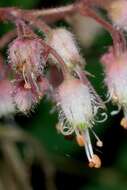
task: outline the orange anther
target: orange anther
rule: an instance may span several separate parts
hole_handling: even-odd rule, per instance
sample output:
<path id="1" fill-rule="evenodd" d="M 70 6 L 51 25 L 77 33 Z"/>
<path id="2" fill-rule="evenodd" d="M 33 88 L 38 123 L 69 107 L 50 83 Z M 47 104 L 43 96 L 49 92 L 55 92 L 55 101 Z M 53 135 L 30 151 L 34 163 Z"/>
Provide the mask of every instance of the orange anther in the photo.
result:
<path id="1" fill-rule="evenodd" d="M 31 89 L 31 85 L 29 83 L 25 83 L 24 86 L 25 89 Z"/>
<path id="2" fill-rule="evenodd" d="M 123 118 L 120 123 L 121 126 L 125 129 L 127 129 L 127 118 Z"/>
<path id="3" fill-rule="evenodd" d="M 84 143 L 84 139 L 82 135 L 77 135 L 76 138 L 76 140 L 79 146 L 82 146 L 80 147 L 84 146 L 85 142 Z"/>
<path id="4" fill-rule="evenodd" d="M 99 147 L 103 147 L 103 142 L 100 140 L 99 139 L 96 143 L 97 146 Z"/>
<path id="5" fill-rule="evenodd" d="M 92 159 L 91 160 L 89 164 L 89 167 L 94 168 L 92 167 L 96 168 L 100 168 L 101 166 L 101 161 L 99 157 L 95 154 L 94 154 Z"/>

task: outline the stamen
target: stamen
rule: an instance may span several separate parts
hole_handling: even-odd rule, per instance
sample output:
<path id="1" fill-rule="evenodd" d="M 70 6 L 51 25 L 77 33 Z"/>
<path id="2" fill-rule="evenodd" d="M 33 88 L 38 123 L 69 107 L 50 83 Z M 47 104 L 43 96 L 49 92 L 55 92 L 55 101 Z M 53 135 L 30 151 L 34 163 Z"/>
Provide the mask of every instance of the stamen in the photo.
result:
<path id="1" fill-rule="evenodd" d="M 112 97 L 113 101 L 116 102 L 118 101 L 118 99 L 117 95 L 114 94 Z"/>
<path id="2" fill-rule="evenodd" d="M 118 104 L 118 109 L 117 110 L 113 110 L 110 114 L 112 116 L 116 115 L 120 112 L 121 108 L 120 104 L 119 106 Z"/>
<path id="3" fill-rule="evenodd" d="M 59 131 L 64 135 L 66 136 L 71 135 L 74 131 L 74 130 L 73 126 L 68 124 L 69 123 L 63 122 L 65 123 L 62 122 L 58 124 L 60 125 L 57 127 L 59 127 Z"/>
<path id="4" fill-rule="evenodd" d="M 95 154 L 94 154 L 89 164 L 89 167 L 94 168 L 92 167 L 96 168 L 100 168 L 101 166 L 101 161 L 99 157 Z"/>
<path id="5" fill-rule="evenodd" d="M 97 140 L 96 144 L 98 147 L 102 147 L 103 145 L 103 143 L 100 139 L 92 128 L 90 128 L 90 129 L 92 133 L 96 139 Z"/>
<path id="6" fill-rule="evenodd" d="M 124 119 L 123 117 L 120 123 L 121 126 L 125 129 L 127 129 L 127 118 L 124 117 Z"/>
<path id="7" fill-rule="evenodd" d="M 94 153 L 93 152 L 91 141 L 89 135 L 88 129 L 85 129 L 83 133 L 84 138 L 86 143 L 83 145 L 85 145 L 85 149 L 87 157 L 89 162 L 91 162 L 91 160 L 93 156 Z"/>
<path id="8" fill-rule="evenodd" d="M 107 94 L 106 97 L 107 98 L 104 102 L 104 104 L 105 104 L 111 101 L 112 100 L 113 92 L 111 92 Z"/>
<path id="9" fill-rule="evenodd" d="M 29 89 L 31 89 L 31 86 L 29 82 L 28 83 L 25 75 L 25 65 L 23 65 L 22 74 L 23 74 L 23 78 L 25 82 L 24 88 Z"/>
<path id="10" fill-rule="evenodd" d="M 39 97 L 40 99 L 42 95 L 42 93 L 41 93 L 36 81 L 34 73 L 32 71 L 31 75 L 32 81 L 36 89 L 37 93 Z"/>
<path id="11" fill-rule="evenodd" d="M 98 120 L 94 119 L 94 121 L 98 123 L 102 123 L 106 121 L 108 117 L 106 113 L 104 112 L 100 114 L 102 117 L 105 117 L 100 120 Z"/>
<path id="12" fill-rule="evenodd" d="M 80 135 L 76 135 L 76 140 L 79 146 L 83 147 L 85 144 L 85 140 L 82 135 L 78 134 Z"/>

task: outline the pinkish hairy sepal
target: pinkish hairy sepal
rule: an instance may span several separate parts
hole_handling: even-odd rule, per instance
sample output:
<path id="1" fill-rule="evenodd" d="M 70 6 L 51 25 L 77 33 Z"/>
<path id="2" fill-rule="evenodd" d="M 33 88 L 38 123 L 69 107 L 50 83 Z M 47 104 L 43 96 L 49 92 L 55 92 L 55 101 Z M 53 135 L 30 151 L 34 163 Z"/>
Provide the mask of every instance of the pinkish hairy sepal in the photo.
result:
<path id="1" fill-rule="evenodd" d="M 102 56 L 101 61 L 104 67 L 105 71 L 105 82 L 108 88 L 109 98 L 110 99 L 112 100 L 114 104 L 118 105 L 119 111 L 121 107 L 122 108 L 124 113 L 124 120 L 121 121 L 121 125 L 125 128 L 127 128 L 127 63 L 126 65 L 127 57 L 127 51 L 118 56 L 115 56 L 112 50 L 112 48 L 110 48 L 109 52 L 106 53 Z"/>
<path id="2" fill-rule="evenodd" d="M 37 77 L 41 75 L 43 72 L 44 67 L 46 63 L 46 61 L 44 58 L 44 48 L 41 43 L 39 39 L 29 38 L 24 38 L 20 39 L 17 39 L 13 41 L 10 45 L 8 52 L 9 56 L 9 62 L 11 66 L 12 70 L 23 78 L 26 83 L 26 86 L 28 83 L 30 87 L 32 81 L 35 82 Z"/>
<path id="3" fill-rule="evenodd" d="M 26 88 L 25 83 L 23 80 L 16 81 L 14 82 L 13 97 L 14 101 L 16 106 L 19 111 L 24 113 L 26 114 L 32 109 L 36 106 L 36 105 L 50 89 L 50 86 L 47 79 L 42 77 L 38 77 L 37 81 L 37 85 L 39 85 L 35 88 L 33 85 L 31 88 Z"/>
<path id="4" fill-rule="evenodd" d="M 72 69 L 77 65 L 83 66 L 85 63 L 85 62 L 79 53 L 78 47 L 75 39 L 72 33 L 67 30 L 63 28 L 59 28 L 51 31 L 48 35 L 47 39 L 47 43 L 54 49 L 58 52 L 58 53 L 63 59 L 68 68 Z"/>
<path id="5" fill-rule="evenodd" d="M 18 110 L 24 113 L 28 113 L 36 104 L 38 101 L 38 99 L 36 95 L 32 89 L 28 89 L 24 88 L 24 81 L 20 81 L 22 82 L 17 82 L 19 83 L 15 84 L 13 95 L 13 98 L 17 108 L 18 108 Z"/>

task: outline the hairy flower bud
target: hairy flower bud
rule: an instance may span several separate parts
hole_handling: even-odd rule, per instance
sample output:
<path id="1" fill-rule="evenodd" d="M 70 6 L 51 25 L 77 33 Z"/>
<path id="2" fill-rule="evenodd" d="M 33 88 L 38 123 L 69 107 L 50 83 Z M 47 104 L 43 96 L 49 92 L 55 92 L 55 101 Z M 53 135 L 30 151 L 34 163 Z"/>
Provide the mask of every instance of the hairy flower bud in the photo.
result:
<path id="1" fill-rule="evenodd" d="M 89 133 L 89 128 L 93 132 L 98 142 L 99 141 L 100 141 L 96 134 L 95 133 L 92 129 L 92 127 L 95 121 L 94 118 L 96 115 L 98 110 L 101 106 L 96 102 L 96 96 L 92 93 L 94 92 L 91 93 L 89 88 L 87 84 L 82 83 L 79 79 L 76 79 L 71 77 L 67 79 L 58 87 L 56 94 L 56 98 L 57 104 L 59 111 L 59 125 L 57 126 L 59 131 L 65 135 L 71 135 L 75 131 L 77 143 L 81 146 L 85 146 L 86 153 L 88 158 L 89 162 L 93 162 L 93 157 L 94 155 L 90 138 Z"/>
<path id="2" fill-rule="evenodd" d="M 20 75 L 25 82 L 25 85 L 31 87 L 31 83 L 36 83 L 36 78 L 40 75 L 42 74 L 43 68 L 45 64 L 44 53 L 44 49 L 39 39 L 31 38 L 18 38 L 12 42 L 9 48 L 9 52 L 8 50 L 9 55 L 9 59 L 12 69 L 19 75 Z"/>
<path id="3" fill-rule="evenodd" d="M 77 46 L 76 42 L 72 34 L 72 33 L 67 30 L 63 28 L 58 28 L 60 29 L 55 29 L 50 32 L 47 39 L 47 43 L 53 48 L 57 51 L 57 52 L 63 59 L 66 64 L 69 68 L 73 68 L 76 64 L 82 65 L 84 64 L 84 60 L 83 59 L 80 55 Z"/>
<path id="4" fill-rule="evenodd" d="M 113 102 L 113 103 L 118 105 L 119 109 L 122 108 L 123 108 L 124 114 L 124 123 L 122 119 L 121 125 L 126 128 L 125 126 L 127 126 L 127 63 L 127 52 L 122 53 L 118 56 L 114 55 L 112 47 L 111 49 L 110 47 L 109 51 L 102 56 L 101 61 L 104 67 L 105 71 L 106 79 L 105 77 L 105 82 L 108 88 L 109 96 L 109 100 L 110 98 Z M 125 121 L 126 119 L 126 123 Z"/>
<path id="5" fill-rule="evenodd" d="M 122 30 L 127 30 L 127 10 L 126 12 L 127 8 L 127 1 L 125 0 L 114 0 L 116 1 L 111 1 L 111 3 L 109 3 L 108 10 L 108 14 L 114 25 L 118 27 L 119 28 L 124 29 Z"/>

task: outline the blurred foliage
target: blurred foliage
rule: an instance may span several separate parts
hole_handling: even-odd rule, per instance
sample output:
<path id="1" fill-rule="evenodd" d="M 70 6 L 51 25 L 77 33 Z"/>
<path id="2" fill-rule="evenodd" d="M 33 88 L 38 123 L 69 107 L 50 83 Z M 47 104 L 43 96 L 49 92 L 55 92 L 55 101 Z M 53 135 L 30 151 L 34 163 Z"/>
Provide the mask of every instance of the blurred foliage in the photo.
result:
<path id="1" fill-rule="evenodd" d="M 86 159 L 84 149 L 77 146 L 74 140 L 67 140 L 61 135 L 57 134 L 55 127 L 57 120 L 57 113 L 49 114 L 53 106 L 46 98 L 35 108 L 37 109 L 27 117 L 27 116 L 20 115 L 16 116 L 16 120 L 20 125 L 23 129 L 27 131 L 35 137 L 45 148 L 48 154 L 49 158 L 57 170 L 56 181 L 57 186 L 59 190 L 67 190 L 71 189 L 76 190 L 119 190 L 119 189 L 123 190 L 127 189 L 127 182 L 126 178 L 127 174 L 127 139 L 127 132 L 122 129 L 119 125 L 120 119 L 122 117 L 122 113 L 114 117 L 110 117 L 110 114 L 108 113 L 109 117 L 106 123 L 99 124 L 95 127 L 96 131 L 104 142 L 104 146 L 102 149 L 98 149 L 94 143 L 95 151 L 101 156 L 103 165 L 102 169 L 96 170 L 88 168 Z M 83 48 L 82 52 L 85 57 L 88 64 L 86 68 L 89 72 L 95 75 L 95 77 L 90 77 L 91 82 L 95 87 L 95 88 L 102 98 L 106 98 L 106 90 L 104 86 L 103 79 L 104 78 L 102 69 L 99 63 L 99 59 L 102 53 L 106 51 L 107 47 L 111 44 L 111 37 L 105 32 L 96 38 L 94 43 L 90 49 L 84 50 Z M 8 6 L 17 6 L 21 8 L 32 8 L 51 7 L 59 5 L 64 5 L 73 1 L 63 0 L 26 0 L 19 0 L 21 1 L 13 0 L 0 0 L 0 7 Z M 1 24 L 1 29 L 0 34 L 6 31 L 11 27 L 7 24 Z M 109 105 L 108 105 L 109 110 L 116 109 Z M 58 25 L 63 25 L 63 21 L 62 23 Z M 39 190 L 39 187 L 35 189 Z"/>

